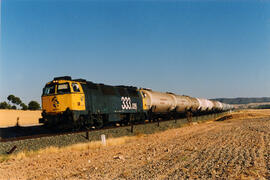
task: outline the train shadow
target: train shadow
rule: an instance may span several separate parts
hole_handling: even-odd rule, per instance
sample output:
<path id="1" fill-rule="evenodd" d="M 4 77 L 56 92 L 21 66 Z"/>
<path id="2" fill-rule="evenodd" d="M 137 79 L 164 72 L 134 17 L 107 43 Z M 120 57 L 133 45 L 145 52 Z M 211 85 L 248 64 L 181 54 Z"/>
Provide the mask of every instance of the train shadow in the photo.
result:
<path id="1" fill-rule="evenodd" d="M 39 126 L 16 126 L 10 127 L 0 128 L 0 139 L 20 137 L 25 136 L 29 136 L 41 134 L 46 134 L 53 133 L 55 132 L 43 126 L 37 125 Z"/>

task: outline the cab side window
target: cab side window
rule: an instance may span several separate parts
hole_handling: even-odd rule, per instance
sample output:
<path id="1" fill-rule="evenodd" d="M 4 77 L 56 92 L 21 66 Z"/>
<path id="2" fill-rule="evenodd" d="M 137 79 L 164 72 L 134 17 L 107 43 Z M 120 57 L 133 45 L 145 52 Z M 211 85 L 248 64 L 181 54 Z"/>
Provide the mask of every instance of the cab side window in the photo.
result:
<path id="1" fill-rule="evenodd" d="M 80 92 L 80 91 L 79 87 L 77 83 L 72 83 L 72 87 L 74 92 Z"/>

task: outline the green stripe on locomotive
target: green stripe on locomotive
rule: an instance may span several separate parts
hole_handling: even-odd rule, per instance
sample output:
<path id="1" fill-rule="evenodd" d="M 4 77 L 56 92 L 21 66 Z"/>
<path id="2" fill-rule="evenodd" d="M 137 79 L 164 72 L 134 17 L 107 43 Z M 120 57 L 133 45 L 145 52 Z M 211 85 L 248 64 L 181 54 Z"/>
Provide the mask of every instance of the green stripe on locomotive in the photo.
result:
<path id="1" fill-rule="evenodd" d="M 121 86 L 110 86 L 102 84 L 97 84 L 90 82 L 86 82 L 85 84 L 81 84 L 85 94 L 85 98 L 86 112 L 89 112 L 89 114 L 95 114 L 108 115 L 108 121 L 118 121 L 122 119 L 121 115 L 134 114 L 138 114 L 143 113 L 143 109 L 142 98 L 140 92 L 135 87 Z"/>

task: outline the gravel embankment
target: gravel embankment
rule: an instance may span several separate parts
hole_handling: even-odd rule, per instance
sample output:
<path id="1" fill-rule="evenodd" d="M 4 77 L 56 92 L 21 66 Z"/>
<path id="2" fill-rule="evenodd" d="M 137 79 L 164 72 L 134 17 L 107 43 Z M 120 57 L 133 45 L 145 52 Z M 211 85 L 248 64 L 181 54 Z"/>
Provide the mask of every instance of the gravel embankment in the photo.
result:
<path id="1" fill-rule="evenodd" d="M 13 142 L 0 142 L 0 155 L 5 154 L 15 146 L 18 148 L 13 152 L 16 153 L 25 150 L 37 150 L 51 146 L 61 147 L 70 145 L 82 142 L 90 142 L 86 138 L 86 133 L 76 133 L 78 134 L 73 134 L 57 136 L 53 137 L 46 137 L 35 139 L 22 140 Z M 157 127 L 157 123 L 138 125 L 134 126 L 134 133 L 130 133 L 130 127 L 121 127 L 113 129 L 102 130 L 98 131 L 93 131 L 89 133 L 89 137 L 91 141 L 95 141 L 100 140 L 101 134 L 105 134 L 107 138 L 115 137 L 128 136 L 132 136 L 140 133 L 143 134 L 150 134 L 156 132 L 163 131 L 167 129 L 176 128 L 180 127 L 187 123 L 187 119 L 179 119 L 175 125 L 174 120 L 170 121 L 160 122 L 160 127 Z M 193 122 L 199 121 L 203 121 L 213 117 L 216 115 L 207 115 L 193 118 Z"/>

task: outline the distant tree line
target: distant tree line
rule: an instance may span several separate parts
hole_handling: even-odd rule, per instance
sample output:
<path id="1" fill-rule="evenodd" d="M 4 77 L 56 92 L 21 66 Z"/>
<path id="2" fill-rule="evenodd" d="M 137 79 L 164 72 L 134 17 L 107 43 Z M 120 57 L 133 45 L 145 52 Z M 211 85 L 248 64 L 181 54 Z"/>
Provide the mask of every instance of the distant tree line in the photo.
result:
<path id="1" fill-rule="evenodd" d="M 1 102 L 0 103 L 0 109 L 13 109 L 30 110 L 37 110 L 41 109 L 40 104 L 36 101 L 30 101 L 27 106 L 26 104 L 22 102 L 20 98 L 13 95 L 9 95 L 7 98 L 8 102 L 5 101 Z"/>
<path id="2" fill-rule="evenodd" d="M 263 104 L 265 105 L 260 105 L 255 108 L 257 109 L 270 109 L 270 104 Z"/>
<path id="3" fill-rule="evenodd" d="M 270 97 L 264 97 L 260 98 L 221 98 L 213 99 L 224 103 L 231 104 L 242 104 L 257 103 L 270 102 Z"/>

